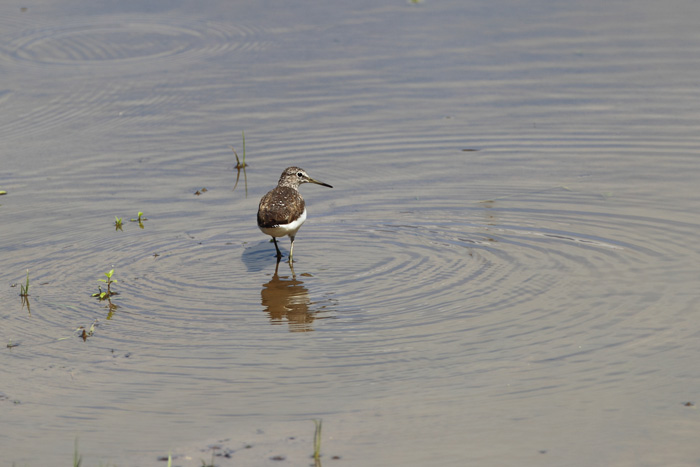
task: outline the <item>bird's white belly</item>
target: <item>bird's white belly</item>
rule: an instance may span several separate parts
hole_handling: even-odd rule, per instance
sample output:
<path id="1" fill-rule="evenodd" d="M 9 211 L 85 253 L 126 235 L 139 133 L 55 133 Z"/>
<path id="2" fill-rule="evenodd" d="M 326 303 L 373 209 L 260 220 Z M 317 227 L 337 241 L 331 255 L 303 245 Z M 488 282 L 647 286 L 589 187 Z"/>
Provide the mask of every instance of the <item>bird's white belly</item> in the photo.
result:
<path id="1" fill-rule="evenodd" d="M 307 212 L 305 208 L 300 217 L 294 221 L 288 224 L 279 225 L 274 227 L 260 227 L 260 229 L 264 234 L 269 235 L 274 237 L 295 236 L 296 233 L 305 221 L 307 216 Z"/>

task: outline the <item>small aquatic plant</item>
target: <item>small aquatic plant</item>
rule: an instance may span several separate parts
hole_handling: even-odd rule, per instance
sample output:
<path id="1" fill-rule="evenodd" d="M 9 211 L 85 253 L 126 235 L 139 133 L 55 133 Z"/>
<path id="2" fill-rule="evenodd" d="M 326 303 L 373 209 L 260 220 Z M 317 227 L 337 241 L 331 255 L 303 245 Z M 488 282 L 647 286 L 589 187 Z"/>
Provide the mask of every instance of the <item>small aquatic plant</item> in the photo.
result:
<path id="1" fill-rule="evenodd" d="M 315 424 L 314 445 L 314 452 L 313 457 L 317 463 L 319 462 L 321 445 L 321 439 L 322 419 L 313 419 Z"/>
<path id="2" fill-rule="evenodd" d="M 29 270 L 27 270 L 26 282 L 24 285 L 20 284 L 20 295 L 22 303 L 22 307 L 26 306 L 29 313 L 31 314 L 29 299 Z"/>
<path id="3" fill-rule="evenodd" d="M 83 326 L 78 327 L 75 332 L 77 332 L 79 337 L 83 339 L 84 343 L 86 341 L 88 337 L 92 337 L 95 331 L 95 329 L 98 324 L 98 320 L 96 318 L 88 330 Z"/>
<path id="4" fill-rule="evenodd" d="M 122 230 L 122 218 L 115 216 L 115 230 Z"/>
<path id="5" fill-rule="evenodd" d="M 98 281 L 106 283 L 107 287 L 107 291 L 103 291 L 99 285 L 98 288 L 98 292 L 91 295 L 92 297 L 96 297 L 102 300 L 107 299 L 113 295 L 119 294 L 116 292 L 111 290 L 111 285 L 118 282 L 116 279 L 112 281 L 112 276 L 115 270 L 113 269 L 103 274 L 108 278 L 106 279 L 98 279 Z"/>
<path id="6" fill-rule="evenodd" d="M 237 161 L 236 168 L 239 169 L 247 167 L 247 165 L 245 161 L 246 157 L 245 142 L 245 138 L 244 131 L 242 131 L 242 142 L 243 154 L 242 161 L 240 160 L 238 155 L 234 147 L 230 145 L 229 146 L 232 150 L 233 151 Z"/>
<path id="7" fill-rule="evenodd" d="M 203 467 L 216 467 L 214 463 L 214 453 L 212 450 L 212 455 L 211 460 L 208 464 L 205 460 L 201 459 L 200 459 L 202 466 Z"/>
<path id="8" fill-rule="evenodd" d="M 29 292 L 29 270 L 27 270 L 26 280 L 26 284 L 24 285 L 20 285 L 21 290 L 19 295 L 22 297 L 28 297 L 29 295 L 28 290 Z"/>
<path id="9" fill-rule="evenodd" d="M 243 151 L 243 157 L 241 162 L 236 151 L 233 146 L 229 146 L 233 151 L 237 161 L 235 168 L 237 169 L 237 175 L 235 184 L 232 191 L 235 191 L 240 179 L 241 168 L 243 169 L 245 184 L 245 188 L 246 198 L 248 193 L 247 188 L 247 174 L 245 169 L 248 165 L 245 160 L 246 159 L 245 140 L 245 135 L 242 131 Z"/>
<path id="10" fill-rule="evenodd" d="M 142 217 L 144 213 L 139 211 L 137 215 L 137 218 L 133 219 L 135 218 L 130 219 L 130 222 L 138 222 L 147 221 L 148 219 L 144 217 Z"/>
<path id="11" fill-rule="evenodd" d="M 76 436 L 74 444 L 73 466 L 74 467 L 80 467 L 82 463 L 82 455 L 79 454 L 78 447 L 78 439 Z"/>
<path id="12" fill-rule="evenodd" d="M 148 220 L 147 218 L 143 217 L 143 212 L 138 211 L 137 218 L 133 219 L 134 218 L 130 219 L 130 222 L 138 222 L 139 227 L 142 229 L 144 229 L 144 227 L 143 222 Z"/>

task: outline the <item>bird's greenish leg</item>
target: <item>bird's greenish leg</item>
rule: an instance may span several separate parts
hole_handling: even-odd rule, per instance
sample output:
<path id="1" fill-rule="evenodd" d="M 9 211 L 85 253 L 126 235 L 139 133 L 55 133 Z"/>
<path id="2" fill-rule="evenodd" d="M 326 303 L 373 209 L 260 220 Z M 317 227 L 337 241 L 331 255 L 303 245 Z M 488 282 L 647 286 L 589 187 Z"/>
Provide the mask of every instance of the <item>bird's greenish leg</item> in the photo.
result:
<path id="1" fill-rule="evenodd" d="M 293 248 L 295 236 L 290 236 L 291 243 L 289 259 L 289 263 L 291 264 L 293 260 Z"/>

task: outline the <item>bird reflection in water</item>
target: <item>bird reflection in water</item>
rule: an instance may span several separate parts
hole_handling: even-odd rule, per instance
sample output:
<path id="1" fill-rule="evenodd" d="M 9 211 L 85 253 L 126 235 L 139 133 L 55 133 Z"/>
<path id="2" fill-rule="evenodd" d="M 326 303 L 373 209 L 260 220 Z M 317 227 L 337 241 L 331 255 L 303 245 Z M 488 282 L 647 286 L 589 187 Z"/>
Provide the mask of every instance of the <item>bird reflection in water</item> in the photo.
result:
<path id="1" fill-rule="evenodd" d="M 297 279 L 293 267 L 289 262 L 291 276 L 279 276 L 278 271 L 280 261 L 278 260 L 274 274 L 270 281 L 264 284 L 261 293 L 261 302 L 265 312 L 269 315 L 271 324 L 282 324 L 286 319 L 290 332 L 308 332 L 313 330 L 311 325 L 315 318 L 316 311 L 310 311 L 311 302 L 308 290 L 304 285 L 303 281 Z"/>

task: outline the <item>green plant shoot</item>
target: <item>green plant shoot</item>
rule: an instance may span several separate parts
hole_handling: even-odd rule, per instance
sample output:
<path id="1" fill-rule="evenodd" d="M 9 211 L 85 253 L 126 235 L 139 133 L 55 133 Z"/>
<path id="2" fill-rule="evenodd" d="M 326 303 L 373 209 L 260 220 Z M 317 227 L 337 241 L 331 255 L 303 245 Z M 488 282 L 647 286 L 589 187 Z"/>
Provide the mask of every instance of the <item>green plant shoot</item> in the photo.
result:
<path id="1" fill-rule="evenodd" d="M 313 456 L 316 461 L 318 461 L 320 457 L 321 441 L 322 419 L 313 419 L 315 424 L 314 445 L 314 454 Z"/>
<path id="2" fill-rule="evenodd" d="M 111 285 L 118 282 L 116 279 L 112 281 L 112 276 L 114 273 L 114 269 L 113 269 L 103 274 L 108 278 L 104 279 L 98 279 L 98 281 L 103 282 L 107 285 L 107 291 L 102 291 L 101 287 L 98 287 L 99 292 L 92 294 L 92 297 L 98 297 L 101 301 L 117 294 L 117 292 L 111 290 Z"/>
<path id="3" fill-rule="evenodd" d="M 26 284 L 24 285 L 20 285 L 21 293 L 20 291 L 20 296 L 25 297 L 29 296 L 29 270 L 27 270 L 26 280 Z"/>

